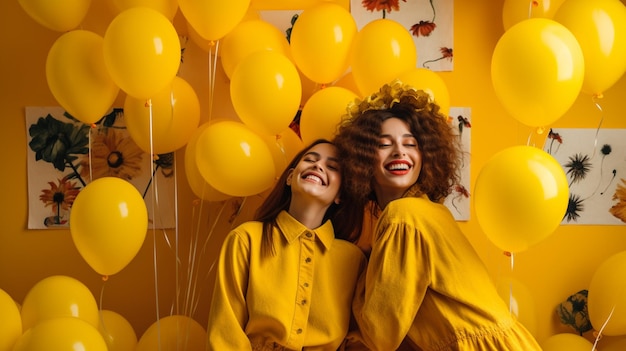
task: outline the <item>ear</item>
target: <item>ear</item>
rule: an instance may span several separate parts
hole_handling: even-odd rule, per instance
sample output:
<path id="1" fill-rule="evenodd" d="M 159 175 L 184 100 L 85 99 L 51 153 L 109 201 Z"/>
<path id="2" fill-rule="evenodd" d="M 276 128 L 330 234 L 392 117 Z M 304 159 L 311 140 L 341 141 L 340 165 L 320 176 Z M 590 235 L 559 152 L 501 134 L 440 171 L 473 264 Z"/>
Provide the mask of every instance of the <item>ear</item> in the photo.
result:
<path id="1" fill-rule="evenodd" d="M 339 196 L 338 196 L 334 199 L 334 203 L 338 205 L 341 203 L 341 200 Z"/>
<path id="2" fill-rule="evenodd" d="M 294 170 L 292 167 L 290 170 L 289 168 L 288 174 L 286 180 L 286 184 L 287 186 L 291 186 L 293 174 L 294 174 Z"/>

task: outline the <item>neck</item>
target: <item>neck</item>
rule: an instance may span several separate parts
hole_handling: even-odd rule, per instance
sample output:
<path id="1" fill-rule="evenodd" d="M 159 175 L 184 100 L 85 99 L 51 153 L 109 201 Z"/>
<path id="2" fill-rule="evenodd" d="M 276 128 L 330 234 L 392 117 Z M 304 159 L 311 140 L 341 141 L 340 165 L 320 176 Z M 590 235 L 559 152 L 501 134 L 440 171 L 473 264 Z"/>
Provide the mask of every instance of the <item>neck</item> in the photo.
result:
<path id="1" fill-rule="evenodd" d="M 320 226 L 328 208 L 329 208 L 330 204 L 323 204 L 299 198 L 293 197 L 291 201 L 288 211 L 293 217 L 308 228 L 310 229 L 314 229 Z"/>
<path id="2" fill-rule="evenodd" d="M 397 199 L 402 197 L 404 193 L 404 191 L 397 191 L 392 192 L 388 190 L 386 191 L 385 191 L 381 189 L 375 189 L 376 199 L 376 201 L 381 210 L 385 208 L 389 202 L 390 202 Z"/>

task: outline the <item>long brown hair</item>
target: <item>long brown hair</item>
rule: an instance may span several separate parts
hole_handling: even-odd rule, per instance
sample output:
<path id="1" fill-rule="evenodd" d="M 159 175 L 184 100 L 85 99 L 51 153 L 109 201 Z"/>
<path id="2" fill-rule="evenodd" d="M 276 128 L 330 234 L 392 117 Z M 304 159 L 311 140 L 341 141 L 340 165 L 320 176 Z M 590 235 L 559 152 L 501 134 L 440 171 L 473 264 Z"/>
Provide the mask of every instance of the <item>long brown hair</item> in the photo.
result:
<path id="1" fill-rule="evenodd" d="M 292 196 L 291 187 L 287 185 L 287 180 L 290 170 L 296 167 L 303 157 L 310 149 L 316 145 L 324 143 L 334 144 L 325 139 L 317 139 L 307 146 L 296 155 L 294 157 L 282 173 L 275 186 L 258 209 L 254 219 L 263 223 L 263 228 L 261 250 L 263 255 L 271 255 L 275 254 L 275 249 L 273 245 L 273 229 L 277 226 L 276 219 L 279 213 L 284 210 L 288 210 Z M 357 240 L 361 229 L 362 212 L 357 209 L 350 196 L 344 195 L 341 189 L 341 204 L 332 203 L 326 212 L 323 221 L 331 220 L 335 231 L 335 237 L 353 242 Z M 345 173 L 342 166 L 340 171 L 342 178 L 342 190 L 344 185 Z"/>

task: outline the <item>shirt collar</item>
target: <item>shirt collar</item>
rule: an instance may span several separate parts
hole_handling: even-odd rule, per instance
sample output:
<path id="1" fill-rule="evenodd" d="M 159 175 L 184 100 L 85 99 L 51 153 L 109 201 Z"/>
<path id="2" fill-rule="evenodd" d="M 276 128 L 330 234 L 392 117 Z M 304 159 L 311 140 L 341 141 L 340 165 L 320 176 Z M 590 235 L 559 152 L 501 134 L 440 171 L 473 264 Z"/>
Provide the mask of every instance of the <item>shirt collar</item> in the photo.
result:
<path id="1" fill-rule="evenodd" d="M 315 235 L 326 249 L 330 248 L 335 238 L 333 225 L 330 220 L 326 220 L 320 227 L 313 229 L 309 229 L 289 214 L 287 211 L 283 210 L 278 214 L 276 221 L 279 228 L 283 235 L 290 244 L 299 238 L 302 235 L 309 231 L 314 233 Z"/>

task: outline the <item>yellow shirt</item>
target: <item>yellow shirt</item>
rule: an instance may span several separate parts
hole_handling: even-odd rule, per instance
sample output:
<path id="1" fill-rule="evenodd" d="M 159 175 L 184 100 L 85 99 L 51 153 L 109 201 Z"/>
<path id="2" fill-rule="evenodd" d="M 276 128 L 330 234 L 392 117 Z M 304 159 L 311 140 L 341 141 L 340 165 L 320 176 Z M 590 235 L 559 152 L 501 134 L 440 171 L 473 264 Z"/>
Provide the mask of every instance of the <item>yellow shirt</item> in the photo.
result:
<path id="1" fill-rule="evenodd" d="M 353 308 L 364 341 L 371 349 L 385 351 L 395 350 L 406 336 L 423 350 L 540 351 L 540 347 L 530 333 L 511 314 L 493 284 L 484 265 L 446 207 L 429 200 L 426 196 L 402 198 L 389 203 L 380 215 L 374 235 L 372 250 L 365 279 L 359 282 Z"/>
<path id="2" fill-rule="evenodd" d="M 309 230 L 285 211 L 277 216 L 278 229 L 274 229 L 274 245 L 276 255 L 261 257 L 262 222 L 247 222 L 234 229 L 226 238 L 221 251 L 208 324 L 208 336 L 209 350 L 224 351 L 267 350 L 336 350 L 343 340 L 348 330 L 355 286 L 359 275 L 365 270 L 366 260 L 361 250 L 351 243 L 335 238 L 332 224 L 328 221 L 314 230 Z"/>

